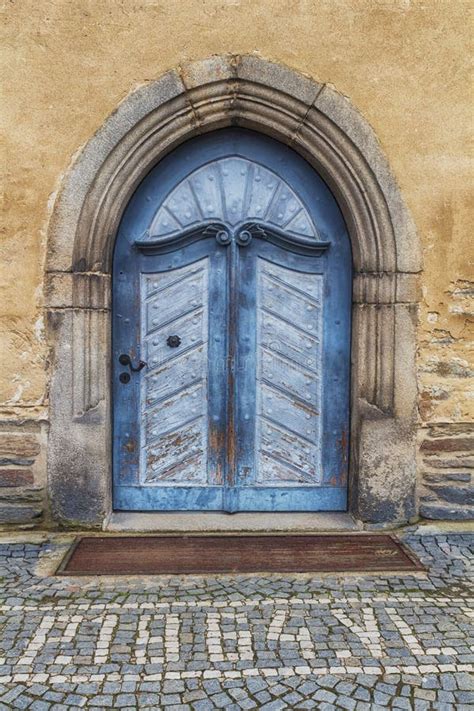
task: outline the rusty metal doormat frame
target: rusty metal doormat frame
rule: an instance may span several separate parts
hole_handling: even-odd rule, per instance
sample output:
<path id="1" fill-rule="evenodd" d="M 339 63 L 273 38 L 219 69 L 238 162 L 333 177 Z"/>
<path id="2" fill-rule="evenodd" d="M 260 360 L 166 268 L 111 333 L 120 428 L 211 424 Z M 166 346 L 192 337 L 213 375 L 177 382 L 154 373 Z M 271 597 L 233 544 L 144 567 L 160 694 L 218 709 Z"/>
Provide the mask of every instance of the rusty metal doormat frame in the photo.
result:
<path id="1" fill-rule="evenodd" d="M 56 575 L 82 576 L 111 575 L 183 575 L 278 573 L 356 573 L 361 574 L 412 573 L 427 570 L 414 554 L 392 534 L 278 534 L 206 535 L 198 534 L 181 535 L 81 536 L 73 543 L 57 570 Z"/>

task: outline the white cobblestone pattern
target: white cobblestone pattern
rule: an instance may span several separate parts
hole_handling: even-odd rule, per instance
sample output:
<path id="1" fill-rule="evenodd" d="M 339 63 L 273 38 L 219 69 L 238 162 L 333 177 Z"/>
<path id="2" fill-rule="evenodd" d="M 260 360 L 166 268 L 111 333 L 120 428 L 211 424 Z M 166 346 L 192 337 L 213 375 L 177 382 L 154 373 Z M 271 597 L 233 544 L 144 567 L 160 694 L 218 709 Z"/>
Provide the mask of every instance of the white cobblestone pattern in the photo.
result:
<path id="1" fill-rule="evenodd" d="M 429 574 L 378 576 L 182 576 L 119 578 L 40 577 L 36 563 L 59 548 L 57 543 L 1 545 L 3 594 L 0 601 L 0 709 L 48 709 L 103 708 L 193 710 L 222 709 L 379 709 L 474 709 L 472 674 L 474 670 L 472 582 L 472 538 L 465 534 L 418 536 L 411 534 L 404 539 L 430 568 Z"/>

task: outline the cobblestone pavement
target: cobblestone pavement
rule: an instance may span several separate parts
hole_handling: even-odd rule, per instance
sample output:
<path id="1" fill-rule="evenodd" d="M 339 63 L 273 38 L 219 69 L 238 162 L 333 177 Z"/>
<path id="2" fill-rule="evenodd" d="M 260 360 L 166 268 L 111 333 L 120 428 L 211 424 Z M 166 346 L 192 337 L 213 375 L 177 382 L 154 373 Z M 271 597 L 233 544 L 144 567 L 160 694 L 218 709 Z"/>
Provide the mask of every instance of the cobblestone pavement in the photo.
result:
<path id="1" fill-rule="evenodd" d="M 58 578 L 50 574 L 68 545 L 60 535 L 39 543 L 0 543 L 2 589 L 0 612 L 0 709 L 55 710 L 89 708 L 192 710 L 293 709 L 474 709 L 472 628 L 474 609 L 469 598 L 473 539 L 468 534 L 420 535 L 416 529 L 404 533 L 404 540 L 429 568 L 429 574 L 378 576 L 183 576 L 120 578 Z"/>

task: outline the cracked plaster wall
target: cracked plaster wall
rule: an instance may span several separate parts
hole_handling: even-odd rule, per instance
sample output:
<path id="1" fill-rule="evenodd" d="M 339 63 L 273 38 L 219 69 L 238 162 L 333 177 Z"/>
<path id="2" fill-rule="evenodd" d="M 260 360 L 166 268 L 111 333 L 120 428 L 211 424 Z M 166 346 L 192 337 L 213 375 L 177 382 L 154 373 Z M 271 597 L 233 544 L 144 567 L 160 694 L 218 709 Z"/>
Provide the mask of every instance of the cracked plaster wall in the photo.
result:
<path id="1" fill-rule="evenodd" d="M 330 83 L 350 98 L 376 132 L 414 218 L 424 251 L 423 297 L 418 332 L 420 444 L 419 470 L 426 484 L 439 483 L 429 477 L 469 471 L 468 422 L 473 419 L 469 318 L 472 314 L 472 250 L 468 134 L 472 125 L 472 85 L 469 67 L 471 3 L 460 0 L 421 3 L 408 0 L 298 0 L 282 3 L 269 0 L 182 0 L 178 3 L 167 0 L 111 0 L 107 2 L 52 0 L 12 2 L 3 5 L 4 160 L 5 200 L 0 262 L 0 315 L 2 366 L 0 373 L 0 415 L 4 428 L 19 426 L 17 440 L 31 436 L 31 419 L 43 433 L 48 413 L 48 354 L 44 336 L 42 310 L 42 279 L 48 221 L 54 196 L 74 156 L 132 89 L 187 61 L 228 52 L 254 53 L 289 65 L 319 81 Z M 453 436 L 463 445 L 462 453 L 428 444 L 434 439 L 439 444 Z M 42 466 L 35 465 L 32 488 L 44 485 Z"/>

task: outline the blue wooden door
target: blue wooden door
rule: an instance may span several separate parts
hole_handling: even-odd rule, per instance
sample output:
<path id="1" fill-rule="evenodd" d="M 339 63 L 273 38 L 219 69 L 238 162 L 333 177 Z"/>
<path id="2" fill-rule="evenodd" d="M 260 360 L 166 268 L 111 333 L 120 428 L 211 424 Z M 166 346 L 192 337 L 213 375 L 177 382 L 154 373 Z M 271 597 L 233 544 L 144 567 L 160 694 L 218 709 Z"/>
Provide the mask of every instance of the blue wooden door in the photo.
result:
<path id="1" fill-rule="evenodd" d="M 322 180 L 303 159 L 275 141 L 241 129 L 227 129 L 188 142 L 167 157 L 145 179 L 132 198 L 122 220 L 115 248 L 113 282 L 114 508 L 122 510 L 309 511 L 346 509 L 347 501 L 351 286 L 351 253 L 346 228 L 334 198 Z"/>

